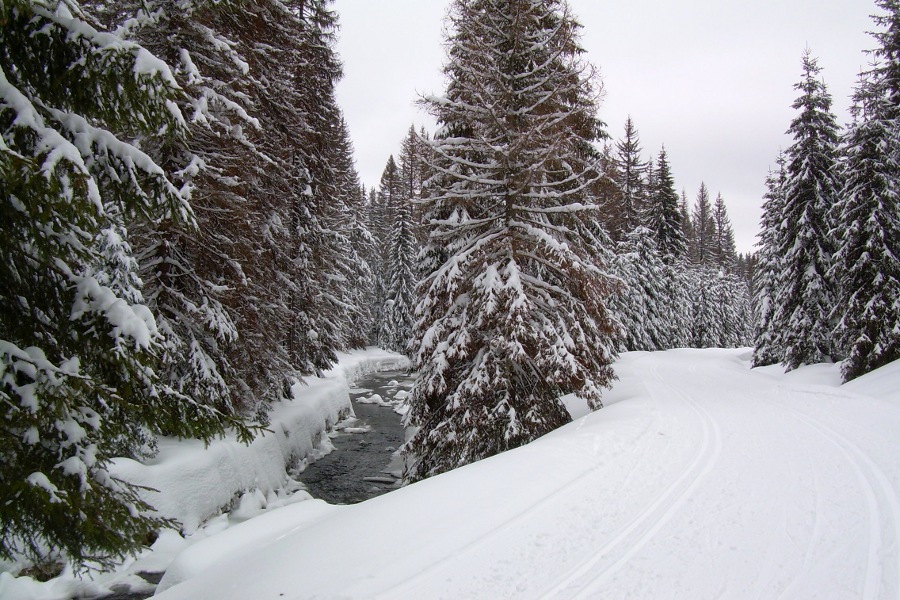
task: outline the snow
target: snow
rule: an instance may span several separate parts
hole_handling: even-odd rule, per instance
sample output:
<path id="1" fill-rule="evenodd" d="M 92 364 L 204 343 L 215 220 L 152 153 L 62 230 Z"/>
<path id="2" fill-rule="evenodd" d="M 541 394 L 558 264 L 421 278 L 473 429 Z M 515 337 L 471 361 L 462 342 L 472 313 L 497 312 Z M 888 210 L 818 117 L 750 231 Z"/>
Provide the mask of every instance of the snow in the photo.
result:
<path id="1" fill-rule="evenodd" d="M 786 375 L 775 369 L 749 369 L 750 350 L 686 350 L 624 354 L 615 366 L 620 380 L 604 399 L 607 408 L 592 414 L 574 397 L 564 399 L 575 415 L 574 422 L 526 446 L 356 505 L 324 508 L 317 502 L 305 502 L 268 514 L 264 534 L 251 521 L 229 528 L 231 551 L 219 554 L 216 536 L 199 542 L 175 562 L 166 583 L 184 580 L 158 595 L 163 600 L 347 598 L 896 598 L 900 592 L 900 440 L 900 365 L 891 365 L 842 387 L 836 384 L 836 365 L 802 367 Z"/>
<path id="2" fill-rule="evenodd" d="M 619 379 L 604 397 L 605 409 L 590 413 L 584 401 L 569 395 L 563 399 L 575 421 L 523 447 L 354 505 L 334 507 L 300 492 L 289 496 L 248 488 L 231 514 L 211 518 L 187 540 L 170 530 L 126 571 L 169 569 L 157 593 L 161 600 L 353 598 L 828 598 L 833 600 L 900 597 L 900 361 L 840 386 L 839 364 L 803 366 L 786 374 L 778 367 L 750 369 L 750 349 L 624 353 L 615 365 Z M 346 381 L 374 368 L 372 352 L 342 358 L 339 369 L 304 389 L 294 404 L 309 398 L 332 398 L 319 387 L 346 387 Z M 0 573 L 0 598 L 63 598 L 59 581 L 42 584 Z M 184 469 L 199 458 L 185 450 L 156 460 L 163 465 L 181 456 Z M 196 471 L 219 469 L 220 463 L 206 463 Z M 200 499 L 186 494 L 181 501 L 190 504 Z"/>
<path id="3" fill-rule="evenodd" d="M 152 489 L 145 491 L 145 497 L 163 516 L 180 520 L 185 537 L 172 530 L 163 531 L 154 546 L 112 573 L 95 575 L 93 580 L 77 578 L 70 570 L 47 582 L 38 582 L 29 577 L 14 577 L 6 571 L 16 566 L 0 563 L 0 597 L 4 600 L 58 600 L 107 594 L 116 586 L 127 586 L 135 590 L 151 588 L 137 573 L 165 571 L 175 556 L 180 555 L 179 564 L 170 569 L 169 579 L 181 580 L 179 568 L 195 574 L 207 564 L 259 544 L 264 545 L 315 516 L 329 512 L 333 507 L 312 498 L 288 475 L 291 468 L 301 469 L 305 463 L 334 449 L 326 432 L 351 410 L 348 384 L 372 372 L 408 369 L 408 358 L 375 348 L 338 354 L 339 364 L 321 377 L 309 377 L 292 388 L 294 400 L 281 403 L 272 410 L 269 431 L 247 446 L 232 438 L 213 441 L 207 448 L 201 441 L 161 438 L 157 456 L 142 463 L 126 458 L 116 458 L 110 468 L 111 475 Z M 53 495 L 56 490 L 43 473 L 31 474 L 27 481 Z M 253 533 L 230 534 L 232 525 L 252 519 Z M 215 550 L 207 546 L 197 555 L 190 552 L 192 545 L 206 539 L 216 539 Z M 68 471 L 79 471 L 79 460 L 59 465 Z M 8 344 L 0 352 L 25 354 Z M 235 508 L 227 515 L 221 511 L 234 504 Z"/>
<path id="4" fill-rule="evenodd" d="M 230 503 L 237 494 L 250 490 L 260 490 L 264 495 L 276 492 L 289 482 L 286 474 L 323 444 L 329 444 L 326 433 L 351 411 L 348 382 L 372 372 L 404 368 L 409 363 L 404 357 L 376 349 L 339 354 L 339 364 L 320 378 L 309 377 L 291 389 L 295 400 L 276 404 L 270 415 L 269 431 L 247 446 L 234 439 L 215 440 L 206 448 L 202 442 L 171 439 L 160 439 L 158 456 L 143 463 L 123 458 L 116 459 L 111 469 L 112 475 L 159 491 L 146 493 L 146 499 L 160 515 L 178 520 L 186 534 L 195 533 L 204 522 Z"/>

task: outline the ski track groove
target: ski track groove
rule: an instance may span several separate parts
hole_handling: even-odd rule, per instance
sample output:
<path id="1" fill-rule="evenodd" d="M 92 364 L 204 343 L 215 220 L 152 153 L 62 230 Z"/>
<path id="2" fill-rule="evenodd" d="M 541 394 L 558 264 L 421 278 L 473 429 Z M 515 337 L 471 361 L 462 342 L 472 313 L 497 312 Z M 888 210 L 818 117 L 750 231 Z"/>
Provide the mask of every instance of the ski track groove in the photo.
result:
<path id="1" fill-rule="evenodd" d="M 881 525 L 885 520 L 885 512 L 891 513 L 889 517 L 893 525 L 894 538 L 892 544 L 895 556 L 893 563 L 893 578 L 895 594 L 900 584 L 900 556 L 897 545 L 900 540 L 900 503 L 888 477 L 880 467 L 857 445 L 818 419 L 791 407 L 779 403 L 781 408 L 816 431 L 836 447 L 851 465 L 865 495 L 869 514 L 869 533 L 868 558 L 862 599 L 874 599 L 880 597 L 885 574 L 879 556 L 884 544 L 881 534 Z M 792 390 L 793 393 L 808 393 L 803 390 Z M 883 503 L 887 503 L 887 511 L 882 508 Z"/>
<path id="2" fill-rule="evenodd" d="M 597 588 L 605 583 L 623 566 L 648 543 L 652 540 L 661 528 L 676 514 L 698 486 L 703 477 L 711 471 L 721 453 L 722 439 L 720 428 L 711 415 L 684 392 L 673 388 L 668 391 L 680 399 L 699 416 L 703 429 L 703 439 L 700 450 L 688 468 L 651 503 L 626 525 L 619 529 L 617 535 L 585 561 L 573 569 L 559 582 L 540 596 L 541 600 L 552 598 L 566 592 L 576 592 L 574 596 L 566 593 L 565 598 L 583 598 L 592 594 Z M 649 523 L 649 527 L 629 546 L 621 556 L 597 575 L 581 581 L 586 575 L 612 551 L 625 542 L 640 528 Z M 666 385 L 655 367 L 651 372 L 656 383 Z M 658 402 L 657 395 L 648 388 L 650 395 Z M 691 367 L 692 373 L 697 368 Z"/>
<path id="3" fill-rule="evenodd" d="M 525 520 L 532 513 L 548 504 L 565 498 L 567 492 L 584 485 L 591 479 L 590 474 L 597 471 L 603 464 L 598 462 L 585 469 L 564 485 L 551 491 L 539 500 L 482 535 L 459 548 L 450 555 L 429 565 L 413 577 L 397 583 L 375 594 L 373 598 L 386 600 L 400 597 L 401 592 L 440 569 L 446 564 L 450 563 L 469 550 L 477 548 L 487 542 L 496 537 L 509 527 Z M 587 415 L 579 419 L 576 432 L 582 429 L 588 417 Z M 649 424 L 643 433 L 649 428 Z M 635 439 L 640 439 L 640 435 Z"/>

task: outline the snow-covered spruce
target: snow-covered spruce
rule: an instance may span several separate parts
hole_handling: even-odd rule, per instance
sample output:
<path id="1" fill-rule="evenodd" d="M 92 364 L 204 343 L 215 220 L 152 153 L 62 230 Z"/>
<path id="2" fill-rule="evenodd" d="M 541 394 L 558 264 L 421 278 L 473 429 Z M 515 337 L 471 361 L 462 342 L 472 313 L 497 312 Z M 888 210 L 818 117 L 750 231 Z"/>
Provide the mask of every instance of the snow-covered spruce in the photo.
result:
<path id="1" fill-rule="evenodd" d="M 668 265 L 675 264 L 686 256 L 687 246 L 681 214 L 679 210 L 679 198 L 675 188 L 667 153 L 664 147 L 660 150 L 657 160 L 653 185 L 649 191 L 645 215 L 646 226 L 653 232 L 658 250 L 663 261 Z"/>
<path id="2" fill-rule="evenodd" d="M 414 358 L 419 375 L 413 392 L 408 422 L 419 430 L 405 447 L 409 480 L 415 481 L 521 445 L 569 421 L 559 396 L 573 391 L 599 408 L 601 391 L 614 376 L 610 364 L 615 354 L 615 328 L 604 305 L 613 285 L 584 233 L 597 213 L 588 191 L 599 159 L 591 144 L 601 136 L 591 81 L 592 67 L 581 61 L 576 22 L 565 1 L 456 0 L 450 11 L 446 96 L 425 101 L 440 125 L 432 145 L 435 155 L 427 205 L 431 229 L 428 257 L 442 257 L 421 283 L 415 336 L 420 344 Z"/>
<path id="3" fill-rule="evenodd" d="M 779 240 L 784 231 L 784 223 L 782 219 L 784 182 L 786 177 L 784 154 L 780 153 L 777 160 L 778 169 L 769 173 L 766 178 L 766 191 L 762 208 L 756 267 L 754 279 L 754 344 L 753 367 L 764 366 L 781 362 L 779 337 L 780 332 L 773 327 L 772 321 L 775 310 L 775 296 L 780 275 L 781 262 L 777 250 L 781 244 Z"/>
<path id="4" fill-rule="evenodd" d="M 669 325 L 671 318 L 669 298 L 666 288 L 665 266 L 660 258 L 651 230 L 639 226 L 618 244 L 618 252 L 615 259 L 615 274 L 626 284 L 611 299 L 610 307 L 621 323 L 624 333 L 620 349 L 624 351 L 652 351 L 670 348 Z M 679 312 L 686 311 L 690 307 L 686 304 L 676 307 Z"/>
<path id="5" fill-rule="evenodd" d="M 778 247 L 774 250 L 781 262 L 774 298 L 774 311 L 770 325 L 778 333 L 779 351 L 782 363 L 788 368 L 830 360 L 833 354 L 831 313 L 834 301 L 834 283 L 829 273 L 835 248 L 831 232 L 830 214 L 837 199 L 837 153 L 838 131 L 836 120 L 831 110 L 831 97 L 820 77 L 821 69 L 808 50 L 802 57 L 802 80 L 794 87 L 802 93 L 792 106 L 799 112 L 788 131 L 795 141 L 785 153 L 786 178 L 783 190 L 781 221 L 786 229 L 777 237 Z"/>
<path id="6" fill-rule="evenodd" d="M 83 566 L 88 560 L 102 566 L 138 547 L 164 520 L 140 512 L 148 508 L 131 485 L 111 477 L 107 468 L 112 455 L 140 456 L 160 431 L 209 438 L 223 431 L 228 422 L 218 413 L 167 393 L 156 382 L 153 354 L 159 351 L 157 326 L 151 312 L 144 306 L 125 224 L 163 218 L 191 222 L 191 209 L 164 169 L 129 139 L 140 134 L 147 144 L 179 139 L 186 123 L 174 100 L 179 93 L 171 70 L 143 47 L 97 29 L 91 16 L 71 1 L 15 0 L 0 5 L 0 236 L 3 256 L 0 266 L 0 396 L 4 423 L 0 448 L 0 550 L 0 556 L 24 555 L 39 561 L 62 554 Z"/>
<path id="7" fill-rule="evenodd" d="M 874 35 L 881 45 L 875 52 L 878 61 L 872 71 L 864 74 L 855 95 L 855 120 L 842 139 L 844 183 L 839 202 L 834 208 L 834 224 L 838 243 L 831 274 L 837 285 L 835 316 L 838 320 L 836 331 L 837 344 L 846 359 L 841 366 L 844 380 L 850 380 L 900 358 L 900 103 L 900 3 L 881 1 L 877 5 L 888 13 L 875 19 L 884 29 Z"/>

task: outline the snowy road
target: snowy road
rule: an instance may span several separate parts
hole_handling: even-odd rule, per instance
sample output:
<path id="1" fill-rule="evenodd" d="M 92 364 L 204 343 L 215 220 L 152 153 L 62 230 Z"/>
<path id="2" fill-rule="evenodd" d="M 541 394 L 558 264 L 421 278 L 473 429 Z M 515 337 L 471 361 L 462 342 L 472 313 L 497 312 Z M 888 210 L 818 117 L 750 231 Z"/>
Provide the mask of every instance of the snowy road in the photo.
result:
<path id="1" fill-rule="evenodd" d="M 247 554 L 207 567 L 161 596 L 166 599 L 279 598 L 750 598 L 897 598 L 900 594 L 900 395 L 900 367 L 893 365 L 869 378 L 838 388 L 835 367 L 814 366 L 786 375 L 771 369 L 750 371 L 741 351 L 681 351 L 625 355 L 617 366 L 621 381 L 609 395 L 609 407 L 591 415 L 575 408 L 576 421 L 526 447 L 360 504 L 322 512 L 322 518 L 305 518 L 302 512 L 316 510 L 313 501 L 296 504 L 284 516 L 287 531 Z"/>

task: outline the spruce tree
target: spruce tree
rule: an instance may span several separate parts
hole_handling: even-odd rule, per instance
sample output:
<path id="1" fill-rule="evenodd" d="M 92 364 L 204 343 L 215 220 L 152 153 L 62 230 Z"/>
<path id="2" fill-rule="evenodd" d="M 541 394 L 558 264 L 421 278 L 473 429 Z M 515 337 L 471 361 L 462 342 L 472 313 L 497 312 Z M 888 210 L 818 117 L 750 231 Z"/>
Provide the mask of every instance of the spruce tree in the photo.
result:
<path id="1" fill-rule="evenodd" d="M 409 479 L 415 481 L 521 445 L 571 420 L 558 397 L 573 392 L 599 408 L 601 391 L 613 376 L 610 363 L 614 355 L 614 327 L 605 306 L 611 283 L 580 231 L 586 231 L 597 210 L 587 193 L 598 159 L 585 149 L 601 136 L 588 64 L 583 63 L 577 33 L 578 25 L 563 0 L 456 0 L 451 7 L 446 96 L 426 102 L 441 126 L 433 144 L 436 172 L 427 203 L 432 225 L 430 239 L 441 245 L 447 259 L 425 278 L 417 311 L 416 339 L 421 341 L 414 360 L 420 373 L 413 391 L 408 423 L 419 428 L 405 447 Z"/>
<path id="2" fill-rule="evenodd" d="M 844 137 L 845 158 L 843 166 L 846 177 L 840 201 L 835 207 L 835 232 L 838 243 L 831 274 L 838 284 L 835 313 L 839 320 L 836 331 L 838 346 L 846 356 L 841 368 L 844 380 L 848 381 L 900 358 L 900 127 L 896 118 L 900 112 L 892 101 L 900 95 L 889 87 L 893 83 L 900 83 L 900 78 L 893 81 L 887 73 L 888 68 L 882 67 L 869 74 L 861 83 L 855 98 L 856 119 Z M 896 60 L 900 54 L 900 6 L 893 3 L 893 37 L 882 36 L 882 41 L 894 44 L 892 48 L 884 48 L 882 53 Z"/>
<path id="3" fill-rule="evenodd" d="M 334 130 L 334 138 L 330 145 L 331 152 L 330 161 L 334 165 L 337 199 L 336 206 L 340 209 L 332 226 L 343 232 L 348 248 L 344 259 L 346 272 L 340 288 L 345 299 L 347 313 L 344 323 L 345 334 L 342 345 L 349 348 L 364 348 L 369 342 L 369 335 L 374 319 L 372 308 L 375 285 L 374 277 L 369 261 L 374 249 L 374 239 L 366 224 L 366 212 L 365 193 L 354 164 L 352 143 L 346 121 L 341 117 L 338 128 Z"/>
<path id="4" fill-rule="evenodd" d="M 670 327 L 668 322 L 672 315 L 668 311 L 670 306 L 666 288 L 665 265 L 661 259 L 652 233 L 647 227 L 637 227 L 619 246 L 615 263 L 617 276 L 625 282 L 626 286 L 612 297 L 611 308 L 624 329 L 621 349 L 629 351 L 652 351 L 670 348 Z"/>
<path id="5" fill-rule="evenodd" d="M 834 305 L 834 285 L 829 275 L 834 247 L 829 216 L 837 197 L 837 153 L 838 130 L 834 116 L 831 112 L 831 98 L 819 75 L 821 70 L 808 50 L 802 60 L 803 73 L 801 81 L 795 86 L 801 93 L 792 107 L 799 112 L 788 131 L 795 140 L 786 152 L 786 180 L 784 186 L 782 221 L 786 227 L 775 253 L 782 258 L 772 326 L 780 335 L 782 362 L 790 370 L 800 366 L 829 360 L 833 354 L 831 313 Z"/>
<path id="6" fill-rule="evenodd" d="M 387 347 L 389 343 L 387 317 L 385 310 L 391 278 L 391 247 L 397 210 L 403 194 L 403 183 L 399 168 L 392 154 L 384 167 L 378 190 L 369 205 L 369 221 L 376 247 L 375 262 L 372 266 L 375 279 L 373 337 L 375 344 L 381 347 Z"/>
<path id="7" fill-rule="evenodd" d="M 390 226 L 384 277 L 386 289 L 379 341 L 381 347 L 403 353 L 409 353 L 416 297 L 415 292 L 417 281 L 417 240 L 418 228 L 414 216 L 420 203 L 423 183 L 424 161 L 421 144 L 422 140 L 412 126 L 402 144 L 397 176 L 400 182 L 392 206 L 393 220 Z"/>
<path id="8" fill-rule="evenodd" d="M 133 486 L 111 477 L 107 467 L 112 456 L 140 457 L 151 448 L 159 432 L 208 439 L 224 431 L 230 420 L 211 408 L 158 387 L 153 356 L 161 350 L 159 332 L 152 314 L 143 304 L 136 264 L 127 235 L 127 224 L 163 219 L 194 220 L 189 205 L 169 174 L 131 140 L 140 137 L 147 146 L 184 136 L 185 119 L 175 106 L 181 93 L 168 66 L 139 45 L 99 30 L 93 18 L 72 1 L 11 0 L 0 5 L 0 239 L 4 260 L 0 262 L 0 393 L 4 414 L 0 446 L 0 522 L 0 556 L 10 559 L 21 553 L 37 561 L 62 554 L 80 566 L 91 560 L 103 567 L 135 550 L 165 521 L 153 515 Z"/>
<path id="9" fill-rule="evenodd" d="M 701 182 L 692 214 L 692 226 L 694 237 L 694 247 L 693 254 L 696 266 L 711 268 L 715 266 L 715 223 L 712 206 L 710 202 L 709 193 L 705 183 Z"/>
<path id="10" fill-rule="evenodd" d="M 708 348 L 717 347 L 720 337 L 720 329 L 719 296 L 717 292 L 719 272 L 709 267 L 696 267 L 689 270 L 687 274 L 688 294 L 690 298 L 691 326 L 690 346 L 694 348 Z"/>
<path id="11" fill-rule="evenodd" d="M 696 247 L 696 236 L 691 217 L 686 190 L 682 189 L 680 197 L 679 209 L 684 235 L 685 242 L 687 247 L 686 254 L 688 264 L 697 264 L 697 258 L 695 253 Z"/>
<path id="12" fill-rule="evenodd" d="M 624 138 L 617 142 L 615 162 L 616 170 L 616 178 L 620 191 L 620 215 L 615 225 L 618 229 L 617 238 L 622 239 L 643 223 L 643 212 L 645 204 L 648 163 L 641 156 L 642 151 L 638 133 L 630 116 L 626 120 Z"/>
<path id="13" fill-rule="evenodd" d="M 724 200 L 720 192 L 717 196 L 712 213 L 713 229 L 712 252 L 712 264 L 722 270 L 732 273 L 736 268 L 737 256 L 735 245 L 734 233 Z"/>
<path id="14" fill-rule="evenodd" d="M 246 49 L 238 38 L 248 19 L 236 2 L 205 3 L 191 0 L 175 3 L 156 0 L 106 3 L 110 19 L 114 9 L 121 21 L 119 30 L 166 60 L 184 92 L 178 103 L 185 116 L 189 134 L 175 143 L 159 144 L 147 149 L 157 161 L 178 175 L 178 184 L 189 197 L 196 217 L 196 226 L 171 218 L 133 228 L 134 244 L 139 257 L 147 302 L 165 336 L 160 373 L 162 380 L 177 393 L 237 415 L 265 411 L 266 401 L 275 400 L 262 394 L 250 394 L 240 376 L 240 349 L 250 344 L 253 337 L 239 307 L 244 297 L 259 295 L 252 290 L 255 275 L 252 262 L 259 245 L 252 235 L 262 217 L 247 208 L 251 168 L 266 162 L 251 138 L 260 122 L 252 115 L 254 108 L 246 90 L 251 83 Z M 266 363 L 267 354 L 256 347 L 255 363 Z"/>
<path id="15" fill-rule="evenodd" d="M 774 328 L 775 297 L 781 272 L 781 259 L 776 250 L 781 246 L 780 237 L 783 233 L 783 195 L 785 175 L 783 154 L 779 154 L 777 162 L 778 171 L 770 171 L 766 179 L 766 192 L 763 203 L 757 255 L 758 260 L 754 278 L 754 351 L 752 363 L 754 367 L 770 365 L 781 362 L 782 357 L 780 353 L 781 345 L 778 340 L 780 332 Z"/>
<path id="16" fill-rule="evenodd" d="M 655 172 L 654 184 L 650 189 L 646 214 L 647 225 L 653 232 L 660 255 L 667 264 L 671 264 L 680 260 L 686 255 L 687 248 L 681 214 L 679 210 L 679 196 L 675 190 L 674 183 L 666 151 L 664 147 L 660 151 Z"/>

